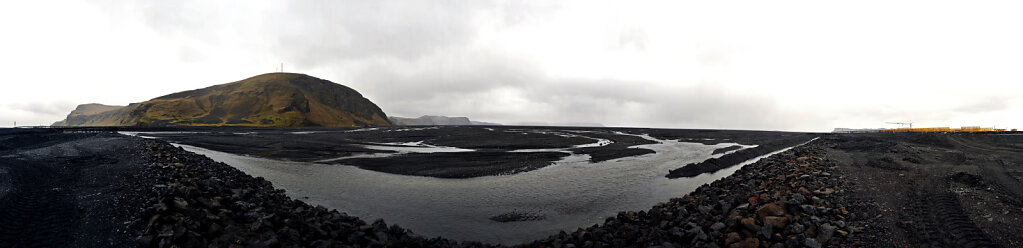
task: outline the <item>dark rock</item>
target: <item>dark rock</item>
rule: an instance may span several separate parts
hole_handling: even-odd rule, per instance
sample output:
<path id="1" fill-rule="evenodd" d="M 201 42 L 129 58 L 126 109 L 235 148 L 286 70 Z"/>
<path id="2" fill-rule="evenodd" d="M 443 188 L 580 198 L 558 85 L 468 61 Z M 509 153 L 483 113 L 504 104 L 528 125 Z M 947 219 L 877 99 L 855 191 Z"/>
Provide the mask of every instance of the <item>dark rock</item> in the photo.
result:
<path id="1" fill-rule="evenodd" d="M 140 246 L 145 247 L 149 247 L 152 242 L 154 238 L 154 236 L 152 235 L 141 235 L 143 236 L 138 236 L 136 239 L 136 241 Z"/>
<path id="2" fill-rule="evenodd" d="M 173 206 L 178 209 L 185 210 L 189 209 L 188 208 L 188 202 L 184 199 L 177 197 L 176 196 L 173 200 Z"/>
<path id="3" fill-rule="evenodd" d="M 758 217 L 762 219 L 767 216 L 781 216 L 785 214 L 784 203 L 780 201 L 776 201 L 762 206 L 757 210 Z"/>
<path id="4" fill-rule="evenodd" d="M 800 247 L 801 245 L 801 243 L 798 238 L 794 236 L 790 236 L 786 241 L 785 243 L 785 247 L 789 248 Z"/>
<path id="5" fill-rule="evenodd" d="M 770 224 L 775 227 L 780 229 L 784 229 L 785 228 L 788 221 L 789 220 L 785 217 L 768 216 L 763 218 L 763 223 L 768 224 Z"/>
<path id="6" fill-rule="evenodd" d="M 813 248 L 821 248 L 822 246 L 820 243 L 813 239 L 809 238 L 808 238 L 804 240 L 804 244 L 806 247 Z"/>
<path id="7" fill-rule="evenodd" d="M 699 212 L 706 214 L 710 212 L 713 208 L 709 206 L 703 205 L 701 205 L 697 208 Z"/>
<path id="8" fill-rule="evenodd" d="M 727 234 L 726 235 L 725 244 L 728 245 L 732 244 L 733 243 L 738 242 L 741 240 L 741 236 L 737 233 L 735 232 L 731 232 Z"/>
<path id="9" fill-rule="evenodd" d="M 744 218 L 740 220 L 740 222 L 743 227 L 750 231 L 758 231 L 761 227 L 754 222 L 756 221 L 752 218 Z"/>
<path id="10" fill-rule="evenodd" d="M 821 225 L 818 229 L 818 234 L 817 239 L 821 241 L 822 242 L 826 242 L 831 239 L 831 238 L 837 227 L 834 226 L 828 223 L 826 223 Z"/>
<path id="11" fill-rule="evenodd" d="M 726 226 L 725 224 L 720 222 L 716 222 L 710 226 L 710 229 L 714 231 L 720 231 L 720 230 L 725 228 Z"/>
<path id="12" fill-rule="evenodd" d="M 805 213 L 809 215 L 813 215 L 816 214 L 816 208 L 814 208 L 814 206 L 805 204 L 800 206 L 801 210 Z"/>
<path id="13" fill-rule="evenodd" d="M 739 242 L 731 244 L 730 247 L 733 248 L 755 248 L 759 247 L 760 242 L 759 240 L 755 238 L 749 237 Z"/>
<path id="14" fill-rule="evenodd" d="M 788 201 L 787 202 L 788 204 L 797 205 L 801 205 L 805 201 L 805 197 L 803 195 L 798 193 L 795 193 L 790 196 Z"/>
<path id="15" fill-rule="evenodd" d="M 773 234 L 773 225 L 769 223 L 767 223 L 761 227 L 757 232 L 757 237 L 762 240 L 770 240 Z"/>
<path id="16" fill-rule="evenodd" d="M 802 233 L 806 230 L 805 229 L 803 225 L 799 223 L 793 223 L 793 224 L 787 226 L 786 232 L 792 234 L 797 234 Z"/>

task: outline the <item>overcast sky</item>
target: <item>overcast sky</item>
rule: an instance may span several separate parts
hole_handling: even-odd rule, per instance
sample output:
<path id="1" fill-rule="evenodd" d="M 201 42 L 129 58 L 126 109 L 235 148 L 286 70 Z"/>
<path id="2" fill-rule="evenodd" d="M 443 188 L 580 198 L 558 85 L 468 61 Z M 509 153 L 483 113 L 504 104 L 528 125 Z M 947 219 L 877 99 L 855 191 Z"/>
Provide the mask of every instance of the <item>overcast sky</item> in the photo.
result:
<path id="1" fill-rule="evenodd" d="M 971 125 L 1023 128 L 1023 8 L 1018 1 L 858 1 L 852 2 L 704 1 L 700 3 L 624 1 L 252 1 L 13 1 L 0 8 L 0 69 L 3 85 L 0 95 L 0 126 L 49 124 L 58 121 L 80 103 L 129 104 L 176 92 L 230 82 L 277 70 L 281 62 L 287 72 L 303 73 L 353 87 L 392 116 L 448 115 L 501 123 L 599 123 L 609 126 L 827 131 L 835 127 L 898 127 L 884 122 L 913 120 L 916 126 L 956 126 Z"/>

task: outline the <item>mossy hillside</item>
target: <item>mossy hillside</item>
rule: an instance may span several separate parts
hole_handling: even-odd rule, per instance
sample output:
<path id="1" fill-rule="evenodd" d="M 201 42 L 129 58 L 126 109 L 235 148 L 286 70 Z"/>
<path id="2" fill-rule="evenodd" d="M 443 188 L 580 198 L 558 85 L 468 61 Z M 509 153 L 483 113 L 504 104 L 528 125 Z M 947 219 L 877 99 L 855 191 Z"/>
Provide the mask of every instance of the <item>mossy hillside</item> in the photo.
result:
<path id="1" fill-rule="evenodd" d="M 269 73 L 230 83 L 170 94 L 147 101 L 99 113 L 92 113 L 87 120 L 66 124 L 82 126 L 260 126 L 275 127 L 298 126 L 339 126 L 390 125 L 386 116 L 380 108 L 353 89 L 325 80 L 302 74 L 288 73 Z"/>

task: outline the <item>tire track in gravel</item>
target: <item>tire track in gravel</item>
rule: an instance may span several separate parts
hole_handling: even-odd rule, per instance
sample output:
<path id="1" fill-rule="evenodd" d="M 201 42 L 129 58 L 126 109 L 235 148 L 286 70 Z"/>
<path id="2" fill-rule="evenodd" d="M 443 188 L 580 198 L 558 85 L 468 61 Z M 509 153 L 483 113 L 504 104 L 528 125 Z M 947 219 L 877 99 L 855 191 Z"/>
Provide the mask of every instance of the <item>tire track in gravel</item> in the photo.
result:
<path id="1" fill-rule="evenodd" d="M 969 248 L 992 247 L 1000 247 L 997 243 L 993 242 L 983 231 L 976 226 L 964 211 L 959 201 L 952 192 L 948 192 L 949 184 L 949 179 L 931 184 L 918 184 L 914 182 L 909 183 L 916 189 L 909 196 L 909 205 L 903 215 L 902 227 L 909 232 L 921 247 L 960 247 Z"/>

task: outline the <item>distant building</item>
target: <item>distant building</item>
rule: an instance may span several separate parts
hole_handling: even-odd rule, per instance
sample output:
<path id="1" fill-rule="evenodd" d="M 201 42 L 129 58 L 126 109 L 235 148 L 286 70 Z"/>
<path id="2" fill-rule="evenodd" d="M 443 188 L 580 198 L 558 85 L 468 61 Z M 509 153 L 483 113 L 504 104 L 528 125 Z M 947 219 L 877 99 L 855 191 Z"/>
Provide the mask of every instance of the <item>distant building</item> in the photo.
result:
<path id="1" fill-rule="evenodd" d="M 965 132 L 1004 132 L 1010 130 L 990 127 L 970 126 L 964 126 L 960 128 L 940 127 L 914 128 L 905 128 L 883 129 L 885 128 L 871 129 L 867 128 L 863 129 L 839 128 L 835 128 L 832 133 L 876 133 L 880 132 L 893 133 L 911 132 L 916 133 L 942 133 Z"/>
<path id="2" fill-rule="evenodd" d="M 835 128 L 832 133 L 876 133 L 881 131 L 881 129 L 872 129 L 866 128 L 862 129 L 844 128 Z"/>

